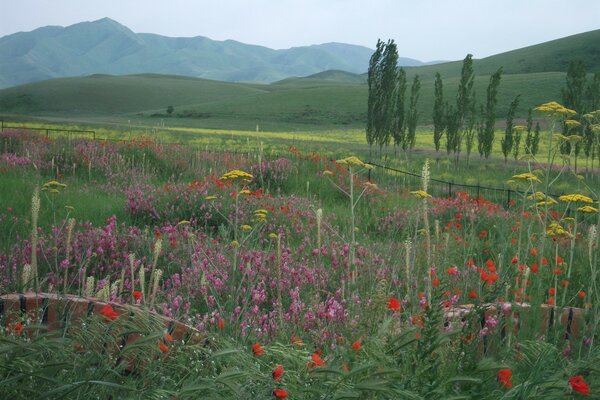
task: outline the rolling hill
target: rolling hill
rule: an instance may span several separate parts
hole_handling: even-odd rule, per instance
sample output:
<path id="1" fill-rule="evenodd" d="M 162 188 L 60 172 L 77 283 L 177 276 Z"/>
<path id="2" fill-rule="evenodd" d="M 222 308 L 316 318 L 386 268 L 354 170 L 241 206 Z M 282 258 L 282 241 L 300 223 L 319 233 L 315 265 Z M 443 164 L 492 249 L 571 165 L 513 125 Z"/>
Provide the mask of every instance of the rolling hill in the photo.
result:
<path id="1" fill-rule="evenodd" d="M 229 40 L 217 41 L 201 36 L 190 38 L 174 38 L 148 33 L 135 33 L 112 19 L 106 18 L 91 22 L 84 22 L 66 27 L 47 26 L 28 32 L 17 33 L 0 38 L 0 89 L 46 79 L 100 74 L 122 75 L 126 74 L 155 73 L 196 77 L 227 81 L 243 81 L 272 82 L 292 76 L 304 76 L 332 69 L 336 69 L 359 73 L 366 72 L 372 50 L 366 47 L 339 43 L 330 43 L 279 50 Z M 402 65 L 413 66 L 424 64 L 417 60 L 401 58 Z"/>
<path id="2" fill-rule="evenodd" d="M 144 125 L 156 124 L 159 119 L 165 119 L 170 126 L 198 126 L 212 128 L 253 129 L 259 123 L 262 130 L 296 130 L 301 131 L 327 129 L 335 127 L 364 128 L 366 120 L 367 87 L 365 75 L 333 69 L 298 78 L 287 78 L 268 84 L 218 81 L 180 76 L 156 74 L 112 75 L 98 74 L 82 77 L 52 79 L 0 90 L 0 117 L 34 116 L 66 120 L 84 120 L 88 122 L 115 122 L 132 121 Z M 596 30 L 474 61 L 476 95 L 480 102 L 484 97 L 490 74 L 502 65 L 505 71 L 499 88 L 497 116 L 503 118 L 510 102 L 518 93 L 522 96 L 516 118 L 523 118 L 528 108 L 550 100 L 561 100 L 561 88 L 565 85 L 566 68 L 571 60 L 582 59 L 590 72 L 600 71 L 600 30 Z M 459 80 L 461 61 L 436 65 L 406 68 L 410 80 L 418 72 L 422 80 L 419 108 L 419 124 L 430 124 L 433 104 L 433 77 L 437 70 L 443 75 L 445 99 L 454 100 Z M 171 116 L 165 110 L 170 105 L 176 109 Z"/>

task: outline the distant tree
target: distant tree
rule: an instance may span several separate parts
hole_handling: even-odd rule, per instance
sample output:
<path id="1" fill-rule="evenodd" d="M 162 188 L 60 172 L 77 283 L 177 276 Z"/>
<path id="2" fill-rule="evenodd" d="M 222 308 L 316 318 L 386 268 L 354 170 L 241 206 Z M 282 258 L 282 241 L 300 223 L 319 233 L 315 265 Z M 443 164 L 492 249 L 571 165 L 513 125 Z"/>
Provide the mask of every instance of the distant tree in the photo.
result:
<path id="1" fill-rule="evenodd" d="M 528 110 L 528 114 L 526 122 L 526 132 L 525 149 L 525 153 L 529 155 L 533 155 L 532 148 L 534 133 L 532 129 L 533 128 L 532 109 L 533 108 L 529 108 Z"/>
<path id="2" fill-rule="evenodd" d="M 580 114 L 573 116 L 574 119 L 579 120 L 579 116 L 585 112 L 584 94 L 586 82 L 586 73 L 583 61 L 578 60 L 570 62 L 567 72 L 566 79 L 566 85 L 562 90 L 563 103 L 565 107 L 573 109 Z M 560 148 L 562 154 L 571 154 L 571 141 L 563 141 Z M 573 135 L 579 133 L 579 128 L 570 128 L 565 124 L 563 124 L 563 133 Z M 579 142 L 577 142 L 577 146 L 579 146 Z"/>
<path id="3" fill-rule="evenodd" d="M 414 148 L 416 141 L 416 129 L 418 121 L 418 111 L 417 106 L 419 98 L 419 93 L 421 84 L 420 83 L 419 75 L 417 74 L 414 78 L 411 88 L 411 93 L 408 113 L 407 118 L 407 133 L 405 141 L 403 144 L 403 150 L 405 151 L 408 149 L 412 150 Z"/>
<path id="4" fill-rule="evenodd" d="M 460 132 L 460 118 L 459 113 L 455 110 L 453 106 L 446 104 L 446 148 L 448 156 L 452 152 L 457 153 L 460 148 L 460 142 L 459 138 Z"/>
<path id="5" fill-rule="evenodd" d="M 174 107 L 171 105 L 169 105 L 166 110 L 167 114 L 170 116 L 174 111 Z"/>
<path id="6" fill-rule="evenodd" d="M 500 83 L 502 74 L 502 67 L 500 67 L 490 78 L 486 93 L 486 104 L 483 112 L 484 126 L 478 141 L 478 149 L 480 156 L 484 156 L 487 160 L 491 154 L 494 140 L 494 132 L 496 117 L 495 111 L 497 102 L 498 87 Z"/>
<path id="7" fill-rule="evenodd" d="M 515 161 L 516 160 L 517 160 L 519 156 L 520 152 L 520 145 L 522 137 L 523 130 L 524 126 L 519 126 L 517 127 L 513 127 L 513 142 L 512 153 Z"/>
<path id="8" fill-rule="evenodd" d="M 467 166 L 469 163 L 470 157 L 474 144 L 477 131 L 476 125 L 477 121 L 476 105 L 475 94 L 474 94 L 471 102 L 470 107 L 464 122 L 465 144 L 467 156 Z"/>
<path id="9" fill-rule="evenodd" d="M 380 65 L 380 69 L 381 91 L 380 90 L 381 101 L 380 105 L 381 109 L 381 117 L 380 124 L 376 130 L 376 142 L 379 147 L 380 158 L 381 157 L 383 147 L 389 144 L 394 124 L 395 94 L 397 79 L 397 72 L 398 56 L 397 47 L 393 40 L 388 40 L 383 53 L 382 61 Z"/>
<path id="10" fill-rule="evenodd" d="M 455 147 L 453 150 L 456 158 L 455 162 L 458 163 L 458 159 L 460 152 L 463 136 L 467 134 L 466 121 L 469 120 L 469 113 L 475 108 L 471 105 L 474 101 L 474 76 L 472 55 L 468 54 L 463 61 L 461 72 L 461 76 L 457 93 L 456 104 L 456 111 L 458 119 L 459 133 L 454 142 Z"/>
<path id="11" fill-rule="evenodd" d="M 395 149 L 400 146 L 405 139 L 406 127 L 405 102 L 405 94 L 407 85 L 406 78 L 406 73 L 403 68 L 400 68 L 397 73 L 396 90 L 396 95 L 394 119 L 393 133 Z"/>
<path id="12" fill-rule="evenodd" d="M 600 109 L 600 70 L 594 74 L 593 78 L 588 85 L 586 91 L 586 100 L 587 106 L 585 112 L 591 112 Z"/>
<path id="13" fill-rule="evenodd" d="M 441 143 L 441 139 L 445 128 L 445 109 L 443 95 L 443 84 L 441 76 L 438 71 L 436 74 L 434 89 L 433 125 L 434 123 L 433 139 L 436 152 L 436 159 L 439 159 L 439 152 Z"/>
<path id="14" fill-rule="evenodd" d="M 515 99 L 511 102 L 506 118 L 506 122 L 505 135 L 501 142 L 501 146 L 504 157 L 505 163 L 507 163 L 507 157 L 511 152 L 513 148 L 514 142 L 514 135 L 513 125 L 515 112 L 519 102 L 520 95 L 517 95 Z"/>
<path id="15" fill-rule="evenodd" d="M 385 43 L 378 39 L 375 50 L 370 59 L 367 77 L 368 91 L 367 117 L 366 138 L 371 153 L 373 144 L 375 143 L 376 133 L 377 129 L 380 124 L 380 109 L 379 105 L 381 101 L 381 88 L 380 69 L 379 67 L 383 53 Z"/>

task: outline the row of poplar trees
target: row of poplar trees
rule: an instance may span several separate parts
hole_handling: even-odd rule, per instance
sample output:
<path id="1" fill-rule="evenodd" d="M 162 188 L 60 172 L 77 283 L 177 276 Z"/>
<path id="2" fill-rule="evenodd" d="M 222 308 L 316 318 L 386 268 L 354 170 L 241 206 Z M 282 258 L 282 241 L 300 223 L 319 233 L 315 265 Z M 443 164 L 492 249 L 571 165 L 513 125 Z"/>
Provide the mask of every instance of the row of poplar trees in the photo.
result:
<path id="1" fill-rule="evenodd" d="M 484 103 L 477 104 L 474 87 L 474 75 L 472 55 L 468 54 L 463 62 L 459 84 L 455 102 L 444 101 L 443 84 L 440 74 L 436 73 L 434 88 L 433 127 L 433 138 L 437 159 L 443 143 L 447 154 L 458 164 L 461 152 L 466 152 L 467 164 L 476 144 L 480 158 L 490 158 L 495 138 L 497 95 L 503 71 L 502 66 L 490 76 Z M 406 101 L 407 79 L 405 69 L 397 67 L 398 57 L 397 47 L 392 39 L 385 42 L 378 40 L 375 51 L 370 60 L 368 74 L 368 104 L 366 137 L 371 153 L 374 145 L 379 146 L 379 153 L 393 141 L 395 155 L 400 147 L 405 153 L 415 147 L 418 116 L 417 105 L 419 98 L 420 82 L 419 75 L 414 76 L 407 105 Z M 510 104 L 506 116 L 506 125 L 501 142 L 501 149 L 506 163 L 509 156 L 519 157 L 523 135 L 525 135 L 524 152 L 535 156 L 539 151 L 540 129 L 539 123 L 533 126 L 532 110 L 529 108 L 525 126 L 514 126 L 515 115 L 521 95 L 517 95 Z M 598 95 L 600 83 L 600 77 L 597 73 L 587 86 L 586 75 L 582 62 L 573 62 L 569 68 L 566 87 L 562 94 L 565 105 L 581 111 L 588 112 L 598 106 Z M 585 140 L 574 149 L 576 156 L 582 147 L 589 158 L 593 134 L 584 124 L 581 129 Z M 571 149 L 564 148 L 563 153 L 569 153 Z"/>
<path id="2" fill-rule="evenodd" d="M 368 74 L 368 104 L 366 137 L 371 153 L 373 145 L 379 146 L 379 155 L 381 156 L 383 148 L 388 146 L 393 139 L 395 153 L 399 147 L 405 152 L 414 148 L 416 140 L 416 131 L 418 120 L 418 114 L 417 107 L 421 83 L 418 75 L 415 75 L 410 91 L 410 96 L 406 105 L 406 98 L 407 82 L 406 73 L 403 68 L 398 68 L 398 56 L 397 47 L 393 40 L 389 40 L 385 43 L 378 39 L 375 51 L 370 60 Z"/>

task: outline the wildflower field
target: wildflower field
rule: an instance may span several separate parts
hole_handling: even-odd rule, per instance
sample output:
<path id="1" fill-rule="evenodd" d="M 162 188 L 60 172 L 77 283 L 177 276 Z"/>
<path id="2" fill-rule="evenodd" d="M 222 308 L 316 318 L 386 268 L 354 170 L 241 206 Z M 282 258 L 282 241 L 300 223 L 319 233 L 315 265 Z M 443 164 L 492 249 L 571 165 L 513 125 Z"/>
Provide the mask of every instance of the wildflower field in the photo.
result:
<path id="1" fill-rule="evenodd" d="M 162 144 L 146 136 L 126 142 L 97 141 L 87 138 L 53 138 L 17 129 L 0 133 L 0 393 L 2 398 L 263 399 L 554 399 L 600 398 L 600 351 L 597 332 L 600 321 L 598 185 L 595 171 L 578 180 L 574 170 L 520 162 L 495 173 L 498 184 L 509 181 L 517 194 L 509 204 L 459 191 L 440 197 L 430 190 L 436 163 L 418 158 L 421 179 L 411 183 L 377 171 L 361 156 L 321 154 L 306 146 L 291 147 L 275 156 L 259 147 L 248 152 L 209 151 L 207 147 Z M 553 137 L 550 131 L 546 147 L 550 160 L 567 137 Z M 551 104 L 541 109 L 552 121 L 565 118 L 561 109 Z M 570 191 L 552 198 L 555 183 L 571 181 Z M 68 309 L 81 297 L 86 299 L 80 314 Z"/>

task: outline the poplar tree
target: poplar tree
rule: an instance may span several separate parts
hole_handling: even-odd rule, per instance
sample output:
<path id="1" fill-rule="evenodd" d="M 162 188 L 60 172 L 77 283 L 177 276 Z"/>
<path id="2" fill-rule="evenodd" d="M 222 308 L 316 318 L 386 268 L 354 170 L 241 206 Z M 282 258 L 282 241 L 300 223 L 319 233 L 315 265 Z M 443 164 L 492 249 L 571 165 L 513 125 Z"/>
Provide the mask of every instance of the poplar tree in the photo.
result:
<path id="1" fill-rule="evenodd" d="M 455 149 L 453 149 L 456 157 L 456 162 L 458 162 L 462 139 L 462 135 L 466 134 L 466 130 L 461 133 L 460 130 L 465 126 L 465 120 L 469 118 L 468 114 L 473 110 L 472 104 L 474 101 L 474 76 L 472 55 L 468 54 L 463 61 L 461 72 L 461 77 L 457 93 L 456 104 L 456 109 L 459 131 L 458 135 L 454 140 Z"/>
<path id="2" fill-rule="evenodd" d="M 497 100 L 498 87 L 500 83 L 503 70 L 501 66 L 490 78 L 486 93 L 486 105 L 484 111 L 484 126 L 479 138 L 478 147 L 480 156 L 485 156 L 486 160 L 491 155 L 494 139 L 494 132 L 496 116 L 495 112 Z"/>
<path id="3" fill-rule="evenodd" d="M 434 128 L 433 135 L 433 139 L 436 152 L 436 160 L 439 160 L 439 152 L 446 121 L 445 116 L 445 109 L 443 97 L 443 84 L 441 76 L 437 71 L 434 86 L 434 96 L 433 119 Z"/>
<path id="4" fill-rule="evenodd" d="M 507 163 L 507 157 L 511 152 L 513 148 L 514 143 L 514 139 L 513 124 L 515 112 L 519 102 L 520 95 L 517 95 L 510 105 L 507 114 L 506 118 L 506 122 L 505 135 L 501 142 L 502 152 L 504 156 L 505 164 Z"/>
<path id="5" fill-rule="evenodd" d="M 414 78 L 411 88 L 411 93 L 408 113 L 407 118 L 407 133 L 405 141 L 403 144 L 403 150 L 405 151 L 408 149 L 412 150 L 414 148 L 416 140 L 416 129 L 418 121 L 418 113 L 417 106 L 419 98 L 420 82 L 418 73 Z"/>
<path id="6" fill-rule="evenodd" d="M 405 94 L 407 85 L 406 82 L 406 73 L 403 68 L 400 68 L 397 73 L 396 88 L 396 95 L 394 119 L 393 135 L 394 139 L 395 151 L 402 143 L 405 139 L 406 128 L 405 107 Z"/>
<path id="7" fill-rule="evenodd" d="M 533 155 L 532 149 L 533 139 L 533 134 L 534 134 L 532 130 L 533 126 L 532 112 L 532 108 L 528 108 L 528 114 L 526 122 L 526 132 L 525 149 L 525 153 L 529 155 Z"/>
<path id="8" fill-rule="evenodd" d="M 379 66 L 383 52 L 384 43 L 380 40 L 378 40 L 375 50 L 370 59 L 367 78 L 368 90 L 367 119 L 366 138 L 370 153 L 372 152 L 372 147 L 375 142 L 376 128 L 380 110 L 379 106 L 381 87 L 380 89 Z"/>
<path id="9" fill-rule="evenodd" d="M 380 96 L 381 118 L 380 123 L 376 130 L 376 136 L 375 140 L 379 147 L 380 158 L 381 156 L 383 147 L 389 144 L 394 125 L 395 103 L 395 94 L 397 79 L 397 70 L 398 58 L 397 47 L 393 40 L 388 40 L 384 50 L 382 60 L 380 64 Z"/>

